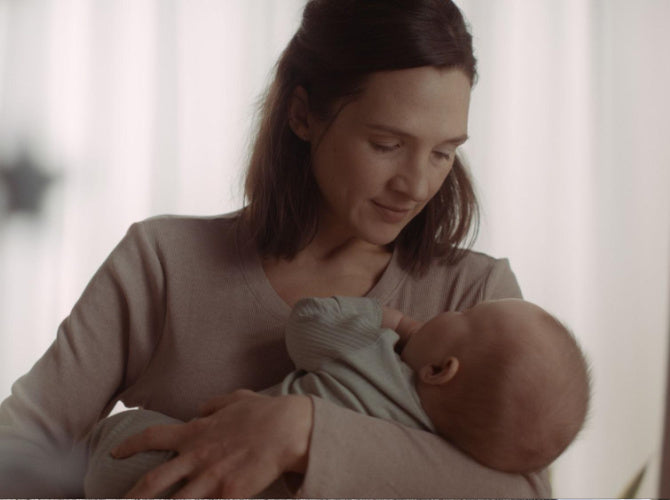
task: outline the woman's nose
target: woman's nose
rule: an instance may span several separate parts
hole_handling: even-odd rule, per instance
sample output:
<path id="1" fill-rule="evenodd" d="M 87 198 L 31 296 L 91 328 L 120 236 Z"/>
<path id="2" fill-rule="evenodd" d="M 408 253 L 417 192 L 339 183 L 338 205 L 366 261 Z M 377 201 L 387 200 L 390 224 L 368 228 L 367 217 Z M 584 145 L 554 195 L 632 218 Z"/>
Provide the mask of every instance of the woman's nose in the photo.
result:
<path id="1" fill-rule="evenodd" d="M 415 201 L 420 202 L 424 201 L 429 197 L 431 188 L 430 187 L 431 181 L 429 173 L 429 161 L 421 158 L 410 158 L 400 165 L 392 181 L 391 186 L 394 190 L 405 195 Z"/>

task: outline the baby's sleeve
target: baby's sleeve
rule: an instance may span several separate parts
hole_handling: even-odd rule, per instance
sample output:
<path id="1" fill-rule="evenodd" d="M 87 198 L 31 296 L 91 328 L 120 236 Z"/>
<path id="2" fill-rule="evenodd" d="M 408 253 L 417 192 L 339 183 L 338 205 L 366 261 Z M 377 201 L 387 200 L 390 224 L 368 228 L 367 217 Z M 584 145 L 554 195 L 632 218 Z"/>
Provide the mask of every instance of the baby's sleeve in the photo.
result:
<path id="1" fill-rule="evenodd" d="M 349 353 L 369 345 L 377 340 L 382 331 L 381 327 L 382 309 L 377 301 L 369 298 L 349 297 L 333 297 L 329 298 L 309 298 L 298 301 L 294 307 L 287 324 L 285 339 L 288 352 L 298 370 L 313 371 L 320 369 L 325 362 L 343 358 Z"/>

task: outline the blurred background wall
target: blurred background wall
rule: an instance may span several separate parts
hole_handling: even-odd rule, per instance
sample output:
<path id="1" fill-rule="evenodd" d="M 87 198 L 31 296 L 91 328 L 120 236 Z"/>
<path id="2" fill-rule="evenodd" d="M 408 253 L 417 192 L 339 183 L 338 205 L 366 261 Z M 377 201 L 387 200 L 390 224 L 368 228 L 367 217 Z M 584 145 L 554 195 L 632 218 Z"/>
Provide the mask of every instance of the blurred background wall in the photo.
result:
<path id="1" fill-rule="evenodd" d="M 660 447 L 665 409 L 670 261 L 670 119 L 670 70 L 665 53 L 670 44 L 670 2 L 663 0 L 457 0 L 472 26 L 481 76 L 474 90 L 469 142 L 463 149 L 478 184 L 485 219 L 476 249 L 510 258 L 526 297 L 553 312 L 573 329 L 590 358 L 594 383 L 592 411 L 584 432 L 552 469 L 555 497 L 616 497 L 642 466 L 649 464 L 638 495 L 656 497 L 660 473 Z M 164 213 L 212 215 L 241 207 L 241 175 L 256 104 L 276 58 L 298 25 L 303 0 L 0 0 L 0 399 L 9 394 L 12 382 L 29 368 L 53 340 L 58 324 L 68 313 L 87 282 L 133 221 Z"/>

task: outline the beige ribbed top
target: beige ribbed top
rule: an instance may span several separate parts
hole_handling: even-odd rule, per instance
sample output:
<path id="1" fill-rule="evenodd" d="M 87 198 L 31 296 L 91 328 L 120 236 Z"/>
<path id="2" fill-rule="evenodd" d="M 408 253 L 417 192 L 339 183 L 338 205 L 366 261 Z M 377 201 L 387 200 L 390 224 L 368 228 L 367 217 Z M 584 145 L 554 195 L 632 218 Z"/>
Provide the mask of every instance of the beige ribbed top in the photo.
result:
<path id="1" fill-rule="evenodd" d="M 196 416 L 198 406 L 209 398 L 240 388 L 259 390 L 280 382 L 293 368 L 284 345 L 283 330 L 291 309 L 272 288 L 262 269 L 261 261 L 237 215 L 207 218 L 159 217 L 135 224 L 96 273 L 69 315 L 60 326 L 55 342 L 33 368 L 13 386 L 12 395 L 0 405 L 0 496 L 81 496 L 76 443 L 83 440 L 94 424 L 111 410 L 117 400 L 186 420 Z M 314 402 L 314 423 L 308 468 L 298 496 L 311 497 L 550 497 L 545 475 L 515 476 L 482 467 L 435 435 L 347 410 L 317 398 Z M 395 255 L 369 296 L 421 320 L 447 309 L 463 309 L 485 299 L 520 296 L 519 288 L 506 260 L 498 260 L 472 251 L 457 266 L 434 265 L 423 278 L 408 277 L 399 267 Z M 16 469 L 24 456 L 41 481 L 19 481 Z"/>

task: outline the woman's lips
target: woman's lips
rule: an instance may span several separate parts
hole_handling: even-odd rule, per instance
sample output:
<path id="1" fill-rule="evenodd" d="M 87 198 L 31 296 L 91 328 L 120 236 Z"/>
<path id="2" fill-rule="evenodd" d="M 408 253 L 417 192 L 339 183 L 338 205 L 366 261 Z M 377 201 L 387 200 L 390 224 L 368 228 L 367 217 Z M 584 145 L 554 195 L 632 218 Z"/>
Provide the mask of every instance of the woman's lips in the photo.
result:
<path id="1" fill-rule="evenodd" d="M 372 202 L 381 216 L 382 220 L 388 223 L 396 224 L 405 221 L 408 215 L 411 213 L 412 209 L 403 207 L 397 207 L 390 205 L 383 204 L 373 200 Z"/>

